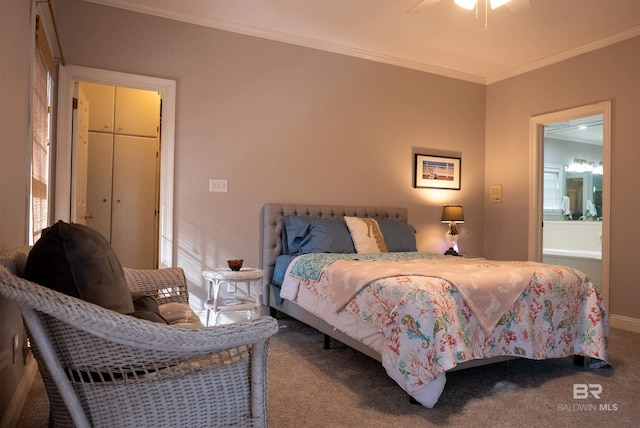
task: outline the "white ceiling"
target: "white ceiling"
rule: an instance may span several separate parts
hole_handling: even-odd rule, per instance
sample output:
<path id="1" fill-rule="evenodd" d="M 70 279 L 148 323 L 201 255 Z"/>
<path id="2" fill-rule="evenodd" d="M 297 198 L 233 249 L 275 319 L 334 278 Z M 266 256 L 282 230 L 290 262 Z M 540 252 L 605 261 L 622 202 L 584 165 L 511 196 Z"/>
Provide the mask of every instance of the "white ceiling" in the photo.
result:
<path id="1" fill-rule="evenodd" d="M 85 0 L 92 2 L 255 36 L 368 59 L 484 84 L 488 84 L 539 68 L 597 48 L 640 35 L 640 0 L 530 0 L 531 8 L 522 13 L 514 13 L 506 7 L 488 11 L 487 21 L 488 27 L 485 32 L 485 0 L 480 0 L 479 16 L 454 4 L 453 0 L 439 0 L 416 14 L 405 13 L 419 0 Z"/>
<path id="2" fill-rule="evenodd" d="M 597 115 L 550 124 L 545 127 L 545 138 L 552 138 L 558 140 L 562 140 L 603 146 L 603 115 Z"/>

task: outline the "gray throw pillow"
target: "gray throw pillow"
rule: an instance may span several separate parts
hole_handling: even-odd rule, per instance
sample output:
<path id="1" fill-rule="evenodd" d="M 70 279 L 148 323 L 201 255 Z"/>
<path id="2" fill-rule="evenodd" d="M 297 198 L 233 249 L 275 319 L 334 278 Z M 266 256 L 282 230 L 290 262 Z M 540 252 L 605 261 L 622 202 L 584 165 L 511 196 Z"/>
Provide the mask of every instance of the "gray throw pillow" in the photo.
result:
<path id="1" fill-rule="evenodd" d="M 25 278 L 31 281 L 49 288 L 123 314 L 134 313 L 134 308 L 131 293 L 126 283 L 123 269 L 108 241 L 98 232 L 84 225 L 59 221 L 46 230 L 30 251 L 25 268 Z"/>

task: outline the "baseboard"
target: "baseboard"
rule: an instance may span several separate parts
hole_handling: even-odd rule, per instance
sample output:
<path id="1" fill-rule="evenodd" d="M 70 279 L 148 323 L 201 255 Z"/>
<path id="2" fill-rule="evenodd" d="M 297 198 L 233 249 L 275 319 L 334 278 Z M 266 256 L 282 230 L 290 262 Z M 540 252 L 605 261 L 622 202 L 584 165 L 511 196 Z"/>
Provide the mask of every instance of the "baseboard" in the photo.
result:
<path id="1" fill-rule="evenodd" d="M 628 317 L 620 315 L 611 314 L 609 317 L 609 321 L 610 327 L 617 328 L 628 331 L 636 333 L 640 333 L 640 319 Z"/>
<path id="2" fill-rule="evenodd" d="M 30 356 L 26 365 L 24 374 L 17 387 L 10 404 L 4 416 L 0 422 L 0 427 L 12 427 L 17 425 L 19 419 L 36 375 L 38 371 L 37 363 L 34 358 Z"/>

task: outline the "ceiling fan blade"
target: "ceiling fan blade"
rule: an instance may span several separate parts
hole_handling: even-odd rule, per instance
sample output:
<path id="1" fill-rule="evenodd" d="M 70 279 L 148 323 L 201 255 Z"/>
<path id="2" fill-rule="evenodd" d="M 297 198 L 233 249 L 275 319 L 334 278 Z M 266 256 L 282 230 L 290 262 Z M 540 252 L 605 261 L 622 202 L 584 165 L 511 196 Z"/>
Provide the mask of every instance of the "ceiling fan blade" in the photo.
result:
<path id="1" fill-rule="evenodd" d="M 531 0 L 512 0 L 504 5 L 513 13 L 522 13 L 527 11 L 532 7 L 530 1 Z"/>
<path id="2" fill-rule="evenodd" d="M 440 1 L 441 0 L 419 0 L 410 8 L 406 11 L 406 13 L 411 14 L 415 14 L 419 13 L 423 10 L 432 5 Z"/>

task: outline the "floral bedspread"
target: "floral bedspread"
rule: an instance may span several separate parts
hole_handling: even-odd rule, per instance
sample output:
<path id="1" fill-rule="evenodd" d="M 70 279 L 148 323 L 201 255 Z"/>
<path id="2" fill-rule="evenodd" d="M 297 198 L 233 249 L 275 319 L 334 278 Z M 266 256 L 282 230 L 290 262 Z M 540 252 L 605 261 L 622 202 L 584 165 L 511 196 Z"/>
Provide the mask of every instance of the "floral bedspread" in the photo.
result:
<path id="1" fill-rule="evenodd" d="M 563 266 L 537 264 L 538 266 L 524 290 L 515 301 L 502 315 L 491 332 L 483 330 L 455 284 L 436 276 L 399 275 L 376 280 L 360 290 L 355 297 L 342 309 L 378 327 L 384 338 L 386 359 L 401 376 L 400 386 L 411 394 L 424 386 L 441 374 L 465 361 L 500 356 L 516 356 L 534 359 L 542 359 L 564 357 L 574 354 L 588 356 L 602 362 L 606 361 L 608 323 L 601 294 L 582 272 Z M 298 277 L 303 285 L 323 298 L 327 298 L 332 286 L 327 281 L 326 269 L 333 261 L 346 259 L 345 255 L 324 255 L 312 262 L 314 255 L 304 256 L 296 260 L 289 273 Z M 409 260 L 411 252 L 395 256 L 386 255 L 384 259 Z M 428 253 L 413 253 L 413 257 L 431 259 L 438 256 Z M 484 263 L 484 259 L 459 259 L 461 263 Z M 295 300 L 295 293 L 283 290 L 283 295 L 289 293 L 289 300 Z M 366 259 L 361 255 L 352 255 L 351 258 Z M 375 255 L 366 255 L 367 258 L 376 259 Z"/>
<path id="2" fill-rule="evenodd" d="M 498 322 L 503 314 L 515 301 L 529 284 L 541 265 L 535 262 L 474 260 L 455 257 L 428 259 L 422 259 L 405 261 L 351 260 L 338 260 L 330 264 L 324 272 L 326 280 L 323 284 L 329 283 L 330 287 L 322 292 L 328 297 L 334 312 L 341 309 L 364 287 L 376 280 L 398 276 L 424 276 L 443 279 L 454 285 L 484 330 L 490 333 Z"/>

